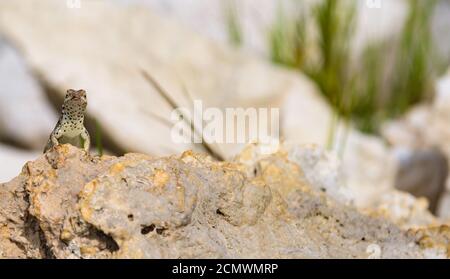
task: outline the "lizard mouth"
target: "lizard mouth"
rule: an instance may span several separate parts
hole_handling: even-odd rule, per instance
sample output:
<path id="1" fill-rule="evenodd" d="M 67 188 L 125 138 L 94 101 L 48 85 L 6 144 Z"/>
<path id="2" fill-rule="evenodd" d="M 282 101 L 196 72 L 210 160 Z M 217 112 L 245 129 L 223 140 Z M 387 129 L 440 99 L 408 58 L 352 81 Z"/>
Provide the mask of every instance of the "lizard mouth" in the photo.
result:
<path id="1" fill-rule="evenodd" d="M 83 96 L 72 96 L 70 100 L 81 101 L 86 101 L 86 98 Z"/>
<path id="2" fill-rule="evenodd" d="M 86 99 L 82 97 L 71 97 L 73 98 L 69 99 L 69 103 L 73 104 L 71 105 L 73 106 L 80 107 L 84 107 L 86 103 Z"/>

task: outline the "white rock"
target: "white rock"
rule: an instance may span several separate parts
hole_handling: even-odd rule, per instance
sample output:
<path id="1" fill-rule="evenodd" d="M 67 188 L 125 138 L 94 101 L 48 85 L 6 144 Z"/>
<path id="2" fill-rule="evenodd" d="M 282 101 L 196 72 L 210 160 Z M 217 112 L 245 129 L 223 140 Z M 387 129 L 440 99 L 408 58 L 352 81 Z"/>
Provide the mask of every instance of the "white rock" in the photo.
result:
<path id="1" fill-rule="evenodd" d="M 15 49 L 0 38 L 0 137 L 8 138 L 8 140 L 23 146 L 40 149 L 44 146 L 47 139 L 57 120 L 57 116 L 48 103 L 42 89 L 37 82 L 28 68 L 25 61 Z"/>
<path id="2" fill-rule="evenodd" d="M 294 145 L 286 147 L 288 152 L 288 158 L 292 161 L 300 165 L 308 182 L 319 190 L 323 191 L 337 200 L 347 204 L 351 204 L 355 202 L 355 198 L 354 194 L 347 186 L 344 182 L 341 168 L 340 161 L 334 153 L 327 152 L 321 147 L 313 145 Z"/>
<path id="3" fill-rule="evenodd" d="M 396 190 L 393 185 L 395 165 L 395 160 L 385 147 L 379 145 L 375 139 L 362 137 L 360 144 L 368 149 L 364 152 L 359 151 L 359 157 L 353 156 L 352 161 L 346 163 L 352 163 L 353 169 L 348 164 L 346 170 L 334 152 L 328 152 L 324 148 L 314 144 L 304 145 L 298 145 L 292 142 L 283 144 L 280 149 L 281 154 L 285 154 L 286 158 L 299 165 L 306 180 L 311 186 L 317 190 L 324 192 L 329 196 L 343 204 L 356 207 L 366 214 L 386 218 L 400 227 L 406 229 L 439 224 L 439 220 L 434 217 L 428 209 L 428 203 L 426 199 L 419 199 L 408 193 Z M 259 166 L 254 163 L 269 155 L 261 153 L 257 145 L 248 145 L 236 160 L 246 166 L 248 175 L 253 176 L 260 172 Z M 367 141 L 372 141 L 371 146 Z"/>
<path id="4" fill-rule="evenodd" d="M 381 251 L 381 247 L 377 244 L 371 244 L 366 247 L 366 252 L 368 255 L 368 259 L 380 259 L 382 254 Z"/>
<path id="5" fill-rule="evenodd" d="M 414 108 L 403 118 L 388 124 L 383 128 L 382 134 L 392 145 L 405 147 L 413 149 L 432 148 L 437 147 L 444 153 L 447 158 L 450 158 L 450 88 L 450 72 L 436 82 L 436 95 L 432 104 L 424 105 L 420 105 Z M 447 182 L 447 191 L 442 198 L 438 211 L 439 217 L 450 219 L 450 180 L 448 177 Z"/>
<path id="6" fill-rule="evenodd" d="M 355 131 L 349 133 L 345 146 L 346 151 L 343 155 L 342 161 L 345 180 L 348 186 L 354 194 L 356 205 L 362 207 L 372 206 L 378 203 L 379 198 L 385 193 L 391 191 L 393 188 L 397 171 L 397 163 L 389 148 L 381 141 L 375 137 L 364 135 Z"/>

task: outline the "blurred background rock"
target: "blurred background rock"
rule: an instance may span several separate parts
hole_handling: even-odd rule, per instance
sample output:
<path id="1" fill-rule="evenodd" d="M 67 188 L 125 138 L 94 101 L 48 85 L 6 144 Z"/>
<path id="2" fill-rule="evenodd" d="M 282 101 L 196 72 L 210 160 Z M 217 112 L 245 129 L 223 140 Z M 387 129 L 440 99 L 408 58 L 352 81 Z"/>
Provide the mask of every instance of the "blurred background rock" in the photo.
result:
<path id="1" fill-rule="evenodd" d="M 119 154 L 136 151 L 158 156 L 182 152 L 186 149 L 208 152 L 204 145 L 174 144 L 170 139 L 170 106 L 142 75 L 142 70 L 151 73 L 180 106 L 190 107 L 192 99 L 202 99 L 204 106 L 225 107 L 280 107 L 280 133 L 286 142 L 297 144 L 311 143 L 323 146 L 341 159 L 345 183 L 354 194 L 354 202 L 358 207 L 375 206 L 381 202 L 390 204 L 385 195 L 394 187 L 428 199 L 431 209 L 444 217 L 450 217 L 450 182 L 447 178 L 450 135 L 450 75 L 446 74 L 450 55 L 450 1 L 402 0 L 377 1 L 329 0 L 246 0 L 242 1 L 222 0 L 81 0 L 81 8 L 69 8 L 66 1 L 50 0 L 3 0 L 0 4 L 0 158 L 0 182 L 7 181 L 17 175 L 26 161 L 37 157 L 55 123 L 62 98 L 67 88 L 85 88 L 88 92 L 88 125 L 96 150 Z M 237 144 L 214 144 L 211 148 L 220 158 L 231 158 L 244 147 Z"/>

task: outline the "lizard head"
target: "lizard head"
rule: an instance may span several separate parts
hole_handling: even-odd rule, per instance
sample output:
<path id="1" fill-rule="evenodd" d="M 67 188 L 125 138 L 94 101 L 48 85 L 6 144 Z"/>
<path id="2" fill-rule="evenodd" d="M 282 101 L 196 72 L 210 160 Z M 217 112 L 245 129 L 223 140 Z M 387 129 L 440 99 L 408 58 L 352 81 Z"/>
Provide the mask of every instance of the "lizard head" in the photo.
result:
<path id="1" fill-rule="evenodd" d="M 87 103 L 87 101 L 86 92 L 83 90 L 78 90 L 68 89 L 65 98 L 64 103 L 73 106 L 77 106 L 86 107 Z"/>

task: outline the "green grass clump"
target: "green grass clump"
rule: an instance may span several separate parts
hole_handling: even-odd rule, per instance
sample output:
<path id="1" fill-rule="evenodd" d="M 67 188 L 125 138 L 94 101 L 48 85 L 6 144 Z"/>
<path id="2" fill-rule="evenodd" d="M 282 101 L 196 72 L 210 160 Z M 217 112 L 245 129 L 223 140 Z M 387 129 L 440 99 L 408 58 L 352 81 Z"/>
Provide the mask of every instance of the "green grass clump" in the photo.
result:
<path id="1" fill-rule="evenodd" d="M 436 2 L 436 0 L 409 0 L 410 8 L 410 12 L 402 32 L 396 58 L 394 72 L 392 76 L 390 98 L 386 103 L 387 107 L 388 117 L 394 117 L 405 112 L 408 108 L 417 103 L 432 96 L 433 87 L 432 83 L 438 72 L 437 62 L 434 56 L 435 52 L 431 30 L 431 19 Z"/>
<path id="2" fill-rule="evenodd" d="M 409 0 L 409 13 L 400 36 L 388 45 L 381 43 L 373 44 L 366 47 L 358 61 L 351 61 L 353 57 L 350 43 L 353 37 L 356 24 L 355 18 L 357 1 L 323 0 L 313 7 L 309 13 L 300 13 L 299 16 L 289 18 L 280 14 L 269 33 L 269 45 L 273 62 L 302 70 L 316 83 L 335 111 L 335 120 L 330 129 L 329 146 L 334 139 L 334 131 L 339 121 L 352 121 L 362 132 L 377 133 L 381 124 L 388 119 L 397 117 L 406 111 L 413 105 L 428 99 L 432 96 L 434 79 L 439 72 L 431 30 L 431 18 L 437 1 Z M 305 14 L 310 14 L 317 36 L 308 36 L 305 26 L 306 19 Z M 319 59 L 313 60 L 308 58 L 308 45 L 316 45 Z M 389 52 L 394 50 L 393 63 Z"/>
<path id="3" fill-rule="evenodd" d="M 362 56 L 362 63 L 358 65 L 355 77 L 360 81 L 355 90 L 355 103 L 350 106 L 352 119 L 363 132 L 376 133 L 383 122 L 400 116 L 407 111 L 414 105 L 432 98 L 434 90 L 433 86 L 434 80 L 444 71 L 437 59 L 437 53 L 431 33 L 431 21 L 436 1 L 409 0 L 409 13 L 400 35 L 392 45 L 382 44 L 368 46 Z M 389 56 L 389 51 L 393 51 L 393 56 Z M 393 59 L 393 63 L 388 63 L 388 59 Z M 449 63 L 445 63 L 446 68 Z"/>
<path id="4" fill-rule="evenodd" d="M 283 14 L 283 10 L 279 6 L 276 21 L 271 28 L 270 33 L 269 41 L 271 53 L 270 53 L 272 62 L 283 65 L 296 68 L 303 68 L 305 62 L 306 46 L 306 38 L 305 17 L 301 12 L 294 21 L 291 21 Z"/>
<path id="5" fill-rule="evenodd" d="M 301 70 L 315 82 L 334 110 L 333 122 L 330 128 L 328 143 L 329 148 L 334 145 L 338 123 L 342 121 L 353 124 L 363 132 L 377 134 L 383 122 L 400 116 L 415 104 L 428 100 L 433 97 L 433 82 L 449 65 L 448 61 L 443 62 L 438 59 L 431 31 L 431 21 L 436 4 L 441 0 L 406 0 L 409 6 L 409 11 L 400 35 L 387 42 L 372 43 L 364 48 L 360 56 L 356 57 L 352 52 L 350 43 L 353 39 L 356 22 L 357 0 L 323 0 L 311 7 L 299 5 L 293 16 L 287 16 L 280 7 L 275 21 L 269 30 L 269 38 L 270 58 L 274 63 Z M 243 38 L 235 7 L 229 9 L 227 24 L 231 40 L 236 44 L 242 44 Z M 301 4 L 301 0 L 292 0 L 296 3 Z"/>
<path id="6" fill-rule="evenodd" d="M 351 73 L 347 67 L 350 59 L 349 42 L 354 29 L 355 7 L 354 3 L 341 1 L 330 0 L 326 0 L 313 8 L 312 16 L 315 24 L 318 30 L 318 39 L 317 37 L 320 62 L 311 65 L 307 65 L 303 68 L 304 72 L 312 78 L 317 84 L 322 92 L 329 101 L 334 109 L 335 114 L 330 129 L 327 144 L 328 148 L 332 146 L 336 135 L 336 127 L 342 117 L 347 118 L 351 112 L 348 107 L 348 99 L 353 96 L 348 94 L 354 89 L 350 87 L 352 79 Z"/>
<path id="7" fill-rule="evenodd" d="M 224 17 L 225 17 L 228 34 L 228 37 L 231 44 L 235 46 L 241 46 L 243 42 L 243 38 L 241 25 L 238 12 L 236 8 L 235 2 L 228 0 L 229 1 L 225 2 L 226 5 L 224 9 L 225 12 Z"/>

